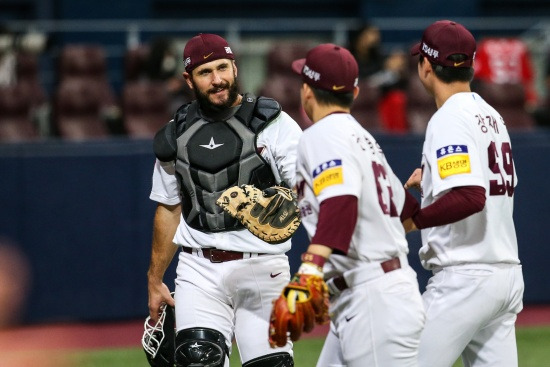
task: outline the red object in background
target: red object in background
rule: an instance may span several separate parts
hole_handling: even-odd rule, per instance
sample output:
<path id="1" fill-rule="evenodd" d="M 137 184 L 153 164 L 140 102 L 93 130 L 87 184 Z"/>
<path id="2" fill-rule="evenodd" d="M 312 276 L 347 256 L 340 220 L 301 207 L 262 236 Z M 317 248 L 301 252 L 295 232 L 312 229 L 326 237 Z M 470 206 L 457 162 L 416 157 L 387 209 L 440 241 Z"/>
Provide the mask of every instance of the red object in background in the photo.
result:
<path id="1" fill-rule="evenodd" d="M 378 112 L 381 120 L 383 131 L 394 133 L 405 133 L 409 131 L 407 120 L 407 96 L 405 92 L 399 89 L 395 89 L 387 92 L 380 100 L 378 106 Z"/>
<path id="2" fill-rule="evenodd" d="M 535 72 L 532 63 L 530 53 L 526 45 L 521 39 L 515 38 L 486 38 L 479 42 L 474 64 L 475 72 L 475 78 L 484 81 L 499 84 L 511 84 L 520 83 L 524 85 L 526 94 L 526 103 L 529 105 L 536 105 L 538 97 L 534 85 Z"/>

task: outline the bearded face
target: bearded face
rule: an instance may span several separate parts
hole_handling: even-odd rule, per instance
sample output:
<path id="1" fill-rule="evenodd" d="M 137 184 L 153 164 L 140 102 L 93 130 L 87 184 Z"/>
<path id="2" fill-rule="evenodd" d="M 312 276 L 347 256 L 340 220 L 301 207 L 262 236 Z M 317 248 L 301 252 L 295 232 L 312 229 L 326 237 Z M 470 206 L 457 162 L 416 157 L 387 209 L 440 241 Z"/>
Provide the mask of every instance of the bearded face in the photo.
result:
<path id="1" fill-rule="evenodd" d="M 191 75 L 189 80 L 201 109 L 206 113 L 210 113 L 215 114 L 224 111 L 233 106 L 234 106 L 239 96 L 239 88 L 237 80 L 237 73 L 233 63 L 226 60 L 219 60 L 204 65 Z"/>
<path id="2" fill-rule="evenodd" d="M 202 110 L 206 112 L 218 113 L 227 109 L 233 106 L 237 99 L 239 94 L 238 91 L 239 89 L 236 77 L 232 82 L 227 82 L 203 92 L 196 88 L 195 89 L 195 95 Z M 211 97 L 221 92 L 227 92 L 227 98 L 220 99 Z"/>

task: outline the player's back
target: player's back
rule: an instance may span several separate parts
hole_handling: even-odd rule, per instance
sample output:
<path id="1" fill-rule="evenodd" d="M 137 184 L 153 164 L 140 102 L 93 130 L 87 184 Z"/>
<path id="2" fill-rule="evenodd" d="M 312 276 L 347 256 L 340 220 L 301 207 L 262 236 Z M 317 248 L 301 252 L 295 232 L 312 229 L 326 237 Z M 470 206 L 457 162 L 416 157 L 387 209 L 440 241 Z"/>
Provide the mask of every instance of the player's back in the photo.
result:
<path id="1" fill-rule="evenodd" d="M 518 181 L 513 157 L 511 140 L 505 122 L 497 111 L 478 95 L 474 93 L 475 105 L 480 112 L 475 115 L 477 126 L 477 135 L 484 177 L 487 183 L 486 202 L 483 212 L 486 220 L 486 230 L 485 239 L 489 244 L 487 261 L 493 260 L 506 262 L 519 263 L 517 245 L 517 241 L 513 217 L 514 192 Z"/>
<path id="2" fill-rule="evenodd" d="M 342 186 L 336 185 L 326 188 L 326 193 L 322 193 L 317 197 L 322 200 L 324 195 L 332 196 L 341 195 L 355 195 L 358 199 L 358 218 L 348 254 L 348 257 L 362 261 L 381 261 L 408 252 L 407 243 L 399 215 L 402 209 L 405 195 L 403 185 L 393 172 L 386 159 L 382 150 L 372 135 L 361 126 L 351 115 L 343 114 L 337 114 L 328 117 L 318 122 L 306 130 L 303 137 L 308 140 L 314 140 L 317 147 L 317 154 L 334 154 L 329 152 L 335 152 L 341 161 L 344 173 Z"/>
<path id="3" fill-rule="evenodd" d="M 516 236 L 513 220 L 513 195 L 517 179 L 513 161 L 510 137 L 499 113 L 475 93 L 460 93 L 452 96 L 435 114 L 428 127 L 430 138 L 427 142 L 437 149 L 444 147 L 448 152 L 438 154 L 437 166 L 432 168 L 433 183 L 423 194 L 432 202 L 453 187 L 473 185 L 485 187 L 486 193 L 486 202 L 483 210 L 455 223 L 423 230 L 423 239 L 430 245 L 420 250 L 424 265 L 428 267 L 470 263 L 519 263 Z M 457 149 L 463 149 L 467 170 L 442 172 L 442 166 L 450 148 Z"/>

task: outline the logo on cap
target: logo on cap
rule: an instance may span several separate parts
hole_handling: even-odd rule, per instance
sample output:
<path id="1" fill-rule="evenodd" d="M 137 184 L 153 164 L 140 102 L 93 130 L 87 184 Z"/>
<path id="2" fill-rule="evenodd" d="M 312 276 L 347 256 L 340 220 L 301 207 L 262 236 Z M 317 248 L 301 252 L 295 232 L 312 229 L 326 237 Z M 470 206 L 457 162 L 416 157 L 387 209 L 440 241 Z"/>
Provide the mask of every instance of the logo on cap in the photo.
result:
<path id="1" fill-rule="evenodd" d="M 427 44 L 423 42 L 422 47 L 422 51 L 426 54 L 433 58 L 437 59 L 439 55 L 439 51 L 431 48 Z"/>
<path id="2" fill-rule="evenodd" d="M 233 54 L 233 53 L 230 47 L 224 47 L 226 53 L 229 54 Z"/>
<path id="3" fill-rule="evenodd" d="M 341 90 L 345 88 L 345 85 L 339 86 L 333 85 L 332 89 L 335 91 Z"/>
<path id="4" fill-rule="evenodd" d="M 207 59 L 209 57 L 214 53 L 212 52 L 207 55 L 203 55 L 203 59 Z"/>
<path id="5" fill-rule="evenodd" d="M 304 75 L 313 80 L 318 81 L 320 80 L 320 73 L 317 72 L 311 69 L 306 65 L 304 65 L 303 70 Z"/>

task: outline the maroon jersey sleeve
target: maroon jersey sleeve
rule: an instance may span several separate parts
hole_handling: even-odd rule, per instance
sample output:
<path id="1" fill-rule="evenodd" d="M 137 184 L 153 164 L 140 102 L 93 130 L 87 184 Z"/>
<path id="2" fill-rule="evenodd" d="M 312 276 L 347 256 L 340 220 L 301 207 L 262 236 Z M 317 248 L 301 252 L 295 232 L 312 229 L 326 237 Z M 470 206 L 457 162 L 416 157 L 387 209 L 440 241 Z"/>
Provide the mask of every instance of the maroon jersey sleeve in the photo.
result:
<path id="1" fill-rule="evenodd" d="M 412 219 L 418 229 L 420 229 L 454 223 L 480 211 L 484 208 L 486 199 L 485 194 L 485 188 L 477 186 L 464 186 L 462 187 L 455 187 L 432 204 L 417 211 L 412 215 Z"/>
<path id="2" fill-rule="evenodd" d="M 407 219 L 412 217 L 417 214 L 417 213 L 420 209 L 420 206 L 418 202 L 414 196 L 407 190 L 405 190 L 405 195 L 406 195 L 403 209 L 400 215 L 400 218 L 402 222 Z"/>
<path id="3" fill-rule="evenodd" d="M 320 204 L 320 208 L 316 230 L 315 234 L 311 240 L 311 244 L 320 244 L 342 253 L 347 254 L 356 224 L 358 215 L 358 200 L 356 196 L 350 195 L 343 195 L 330 198 L 325 200 Z"/>

